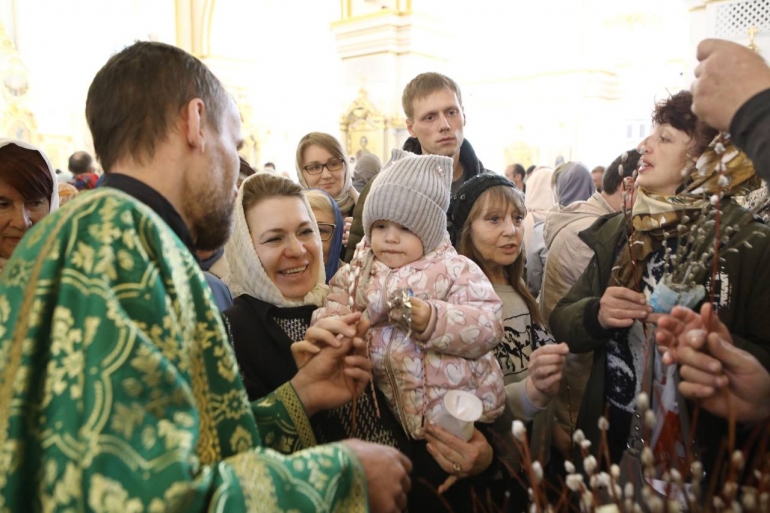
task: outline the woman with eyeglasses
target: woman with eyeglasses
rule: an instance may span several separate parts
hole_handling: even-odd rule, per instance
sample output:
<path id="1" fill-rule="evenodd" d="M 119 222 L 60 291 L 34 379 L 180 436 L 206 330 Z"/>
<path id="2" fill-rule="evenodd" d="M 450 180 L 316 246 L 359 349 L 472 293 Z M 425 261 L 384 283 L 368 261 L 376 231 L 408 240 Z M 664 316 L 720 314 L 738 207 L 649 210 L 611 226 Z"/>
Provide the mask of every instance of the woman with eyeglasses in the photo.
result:
<path id="1" fill-rule="evenodd" d="M 335 201 L 344 219 L 343 240 L 343 247 L 347 244 L 348 235 L 352 220 L 353 210 L 358 199 L 359 194 L 352 184 L 352 173 L 345 154 L 339 141 L 329 134 L 318 132 L 311 132 L 303 137 L 298 144 L 296 155 L 296 167 L 299 180 L 304 189 L 318 188 L 327 192 Z"/>
<path id="2" fill-rule="evenodd" d="M 339 209 L 331 196 L 323 190 L 317 189 L 310 189 L 305 191 L 305 195 L 315 216 L 323 248 L 323 259 L 325 266 L 327 284 L 336 273 L 341 263 L 340 257 L 343 246 L 342 242 L 343 220 Z"/>

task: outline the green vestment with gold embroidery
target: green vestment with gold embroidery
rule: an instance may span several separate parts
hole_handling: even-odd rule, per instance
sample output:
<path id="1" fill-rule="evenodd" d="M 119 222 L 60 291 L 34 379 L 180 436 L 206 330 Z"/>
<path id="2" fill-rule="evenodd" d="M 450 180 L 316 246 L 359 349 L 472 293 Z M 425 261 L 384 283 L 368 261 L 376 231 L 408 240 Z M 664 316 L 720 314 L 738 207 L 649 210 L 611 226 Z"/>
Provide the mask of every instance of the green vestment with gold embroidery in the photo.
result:
<path id="1" fill-rule="evenodd" d="M 367 507 L 366 481 L 358 460 L 343 444 L 313 447 L 315 443 L 305 412 L 290 383 L 255 404 L 248 402 L 223 325 L 201 271 L 187 249 L 152 210 L 121 192 L 107 188 L 84 194 L 37 224 L 20 243 L 0 278 L 0 511 L 113 511 L 121 513 L 171 511 L 365 511 Z"/>

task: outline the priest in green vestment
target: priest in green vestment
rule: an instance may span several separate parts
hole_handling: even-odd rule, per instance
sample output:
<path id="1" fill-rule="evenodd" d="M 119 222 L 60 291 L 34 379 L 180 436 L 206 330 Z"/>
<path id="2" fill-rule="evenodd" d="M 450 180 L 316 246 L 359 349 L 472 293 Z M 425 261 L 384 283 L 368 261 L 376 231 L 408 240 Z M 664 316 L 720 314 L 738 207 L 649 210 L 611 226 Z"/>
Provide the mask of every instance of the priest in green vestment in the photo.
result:
<path id="1" fill-rule="evenodd" d="M 405 507 L 409 465 L 395 450 L 355 441 L 316 447 L 307 416 L 316 410 L 343 404 L 366 384 L 364 363 L 348 364 L 353 337 L 340 337 L 341 348 L 326 348 L 291 381 L 260 401 L 249 403 L 219 313 L 191 248 L 219 247 L 229 235 L 237 174 L 241 124 L 234 105 L 214 76 L 200 62 L 180 50 L 157 43 L 137 43 L 111 58 L 97 75 L 89 91 L 86 111 L 98 158 L 114 183 L 80 196 L 33 227 L 18 246 L 0 278 L 0 511 L 115 511 L 121 513 L 179 511 L 391 511 Z"/>

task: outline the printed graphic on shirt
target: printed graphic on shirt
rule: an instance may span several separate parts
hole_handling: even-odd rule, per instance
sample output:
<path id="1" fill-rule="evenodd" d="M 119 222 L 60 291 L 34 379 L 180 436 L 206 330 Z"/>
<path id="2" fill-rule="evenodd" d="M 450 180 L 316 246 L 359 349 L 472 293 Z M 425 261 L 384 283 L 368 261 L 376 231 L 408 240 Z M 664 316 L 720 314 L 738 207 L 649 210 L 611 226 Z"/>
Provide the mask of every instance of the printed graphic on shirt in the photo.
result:
<path id="1" fill-rule="evenodd" d="M 503 339 L 500 345 L 495 349 L 496 357 L 501 366 L 504 376 L 515 375 L 524 372 L 528 369 L 530 357 L 532 350 L 531 344 L 530 329 L 531 325 L 528 325 L 529 318 L 529 314 L 522 314 L 504 319 L 504 332 Z"/>
<path id="2" fill-rule="evenodd" d="M 621 331 L 612 341 L 609 346 L 606 365 L 608 377 L 607 397 L 610 404 L 623 410 L 632 413 L 636 410 L 636 400 L 637 392 L 641 386 L 641 377 L 644 371 L 644 358 L 645 340 L 642 322 L 636 321 L 630 329 Z"/>
<path id="3" fill-rule="evenodd" d="M 500 364 L 504 376 L 516 375 L 528 370 L 531 354 L 534 349 L 548 343 L 553 343 L 554 339 L 550 333 L 540 325 L 531 323 L 530 313 L 526 312 L 521 314 L 505 318 L 503 319 L 504 331 L 503 340 L 495 350 L 495 356 Z"/>
<path id="4" fill-rule="evenodd" d="M 644 361 L 646 342 L 643 322 L 635 321 L 631 328 L 624 330 L 617 330 L 615 335 L 608 345 L 606 366 L 607 378 L 607 400 L 614 406 L 627 412 L 633 413 L 636 409 L 636 398 L 641 390 L 641 379 L 644 369 Z M 650 255 L 642 279 L 642 291 L 648 298 L 663 275 L 664 267 L 663 256 L 666 248 L 661 247 L 658 251 Z"/>
<path id="5" fill-rule="evenodd" d="M 731 304 L 732 289 L 732 285 L 727 274 L 724 269 L 724 267 L 721 263 L 719 269 L 714 286 L 714 311 L 719 312 L 721 308 L 730 308 Z M 707 295 L 710 294 L 712 283 L 711 275 L 709 274 L 706 284 Z"/>

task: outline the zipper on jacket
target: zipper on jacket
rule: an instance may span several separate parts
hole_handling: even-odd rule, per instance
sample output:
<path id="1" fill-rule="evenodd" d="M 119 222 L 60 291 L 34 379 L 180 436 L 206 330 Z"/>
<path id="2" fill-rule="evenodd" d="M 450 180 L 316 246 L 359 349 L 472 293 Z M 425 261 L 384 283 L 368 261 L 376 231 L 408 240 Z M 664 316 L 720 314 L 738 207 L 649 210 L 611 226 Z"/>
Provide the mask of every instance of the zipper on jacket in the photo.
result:
<path id="1" fill-rule="evenodd" d="M 413 438 L 408 428 L 404 412 L 404 407 L 401 398 L 401 394 L 395 379 L 395 374 L 392 367 L 392 363 L 390 358 L 393 335 L 393 333 L 398 329 L 391 326 L 391 331 L 386 352 L 386 374 L 388 377 L 392 389 L 396 404 L 397 415 L 408 438 L 411 439 Z"/>
<path id="2" fill-rule="evenodd" d="M 408 438 L 413 439 L 408 427 L 404 412 L 404 407 L 402 403 L 400 391 L 397 385 L 391 359 L 391 352 L 393 336 L 397 329 L 395 326 L 390 326 L 391 330 L 387 345 L 385 357 L 386 364 L 385 368 L 387 376 L 393 391 L 393 395 L 396 403 L 396 412 L 402 426 Z M 393 274 L 392 268 L 386 277 L 383 288 L 382 303 L 383 311 L 387 311 L 387 298 L 389 294 L 388 284 Z"/>

